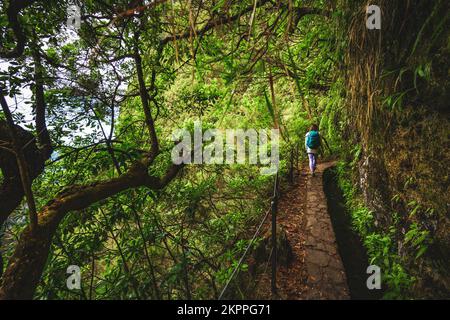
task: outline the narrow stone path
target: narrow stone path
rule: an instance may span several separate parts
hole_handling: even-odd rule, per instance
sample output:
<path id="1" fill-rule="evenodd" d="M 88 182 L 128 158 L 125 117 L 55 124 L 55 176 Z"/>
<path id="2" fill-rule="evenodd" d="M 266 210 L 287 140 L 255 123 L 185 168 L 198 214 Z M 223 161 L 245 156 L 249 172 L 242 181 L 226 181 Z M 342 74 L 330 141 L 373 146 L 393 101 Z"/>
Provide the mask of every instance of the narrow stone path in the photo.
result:
<path id="1" fill-rule="evenodd" d="M 293 260 L 289 266 L 278 265 L 277 276 L 278 299 L 300 300 L 313 299 L 350 299 L 349 290 L 343 265 L 337 247 L 336 239 L 328 212 L 327 203 L 323 189 L 323 181 L 322 177 L 323 171 L 335 164 L 334 162 L 326 162 L 318 165 L 315 177 L 309 176 L 309 170 L 306 166 L 296 180 L 295 184 L 283 194 L 279 202 L 277 223 L 285 232 L 293 252 Z M 262 299 L 272 299 L 270 292 L 270 267 L 267 271 L 259 277 L 256 297 Z"/>
<path id="2" fill-rule="evenodd" d="M 338 251 L 336 240 L 328 210 L 327 203 L 323 189 L 323 171 L 335 164 L 332 161 L 318 165 L 315 177 L 309 176 L 306 187 L 306 224 L 304 232 L 306 233 L 305 250 L 305 263 L 308 276 L 307 281 L 307 288 L 304 299 L 350 299 L 346 276 L 342 261 Z"/>

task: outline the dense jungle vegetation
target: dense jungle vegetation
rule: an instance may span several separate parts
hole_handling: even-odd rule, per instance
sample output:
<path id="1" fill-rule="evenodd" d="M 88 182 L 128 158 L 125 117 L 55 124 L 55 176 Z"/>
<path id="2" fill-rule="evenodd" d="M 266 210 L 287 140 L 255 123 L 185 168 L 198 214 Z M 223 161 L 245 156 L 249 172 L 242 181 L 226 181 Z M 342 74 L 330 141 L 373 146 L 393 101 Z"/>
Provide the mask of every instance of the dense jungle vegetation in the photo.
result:
<path id="1" fill-rule="evenodd" d="M 3 0 L 0 4 L 0 170 L 0 299 L 216 299 L 232 272 L 270 202 L 273 176 L 260 174 L 260 164 L 178 165 L 171 162 L 174 129 L 193 129 L 195 121 L 201 121 L 203 129 L 279 129 L 281 134 L 279 172 L 281 179 L 287 178 L 291 151 L 298 146 L 303 150 L 305 134 L 312 123 L 317 123 L 338 162 L 338 183 L 343 191 L 354 229 L 360 235 L 372 263 L 382 267 L 386 298 L 450 298 L 449 139 L 450 63 L 449 11 L 447 0 L 253 0 L 130 0 Z M 366 28 L 366 6 L 372 4 L 381 7 L 381 30 Z M 82 289 L 70 291 L 66 285 L 68 265 L 81 267 Z M 75 4 L 82 8 L 80 29 L 67 27 L 68 7 Z M 245 298 L 245 291 L 234 297 Z"/>

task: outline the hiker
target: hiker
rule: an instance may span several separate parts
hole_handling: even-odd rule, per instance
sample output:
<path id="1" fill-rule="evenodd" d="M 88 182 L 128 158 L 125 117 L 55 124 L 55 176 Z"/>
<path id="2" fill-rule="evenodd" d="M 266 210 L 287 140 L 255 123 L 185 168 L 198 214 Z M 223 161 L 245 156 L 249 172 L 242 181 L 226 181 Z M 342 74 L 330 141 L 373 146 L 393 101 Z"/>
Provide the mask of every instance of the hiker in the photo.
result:
<path id="1" fill-rule="evenodd" d="M 306 135 L 305 138 L 305 146 L 307 154 L 308 154 L 310 171 L 311 171 L 311 175 L 314 176 L 317 163 L 317 156 L 318 150 L 321 144 L 321 139 L 318 131 L 318 127 L 316 124 L 312 124 L 309 131 Z"/>

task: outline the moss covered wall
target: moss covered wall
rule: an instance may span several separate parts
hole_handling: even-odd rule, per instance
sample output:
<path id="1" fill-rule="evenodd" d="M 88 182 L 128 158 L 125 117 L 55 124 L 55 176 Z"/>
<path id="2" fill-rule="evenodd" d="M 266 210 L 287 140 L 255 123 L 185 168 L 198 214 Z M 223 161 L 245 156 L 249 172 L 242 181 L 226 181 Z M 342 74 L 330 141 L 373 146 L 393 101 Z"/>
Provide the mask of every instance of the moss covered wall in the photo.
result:
<path id="1" fill-rule="evenodd" d="M 450 251 L 450 222 L 448 206 L 450 197 L 448 175 L 449 153 L 450 49 L 448 1 L 430 1 L 426 0 L 410 1 L 397 0 L 369 1 L 380 7 L 382 12 L 382 30 L 368 30 L 365 25 L 365 9 L 368 1 L 355 0 L 340 2 L 344 9 L 343 22 L 348 28 L 340 31 L 346 47 L 344 62 L 345 85 L 347 89 L 345 110 L 340 115 L 346 125 L 340 127 L 342 137 L 348 138 L 348 143 L 343 152 L 349 163 L 353 161 L 352 179 L 358 186 L 358 192 L 365 204 L 373 213 L 376 228 L 392 237 L 396 253 L 405 269 L 416 279 L 407 294 L 413 297 L 450 297 L 449 259 Z"/>

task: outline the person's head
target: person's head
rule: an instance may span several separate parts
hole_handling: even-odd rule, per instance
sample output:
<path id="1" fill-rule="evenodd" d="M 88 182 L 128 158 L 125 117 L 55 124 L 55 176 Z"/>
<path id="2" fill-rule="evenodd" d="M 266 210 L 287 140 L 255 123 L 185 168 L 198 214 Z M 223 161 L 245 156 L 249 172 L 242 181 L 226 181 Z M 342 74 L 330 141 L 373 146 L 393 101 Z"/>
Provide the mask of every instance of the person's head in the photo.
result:
<path id="1" fill-rule="evenodd" d="M 310 131 L 318 131 L 318 125 L 316 124 L 312 124 L 310 128 Z"/>

